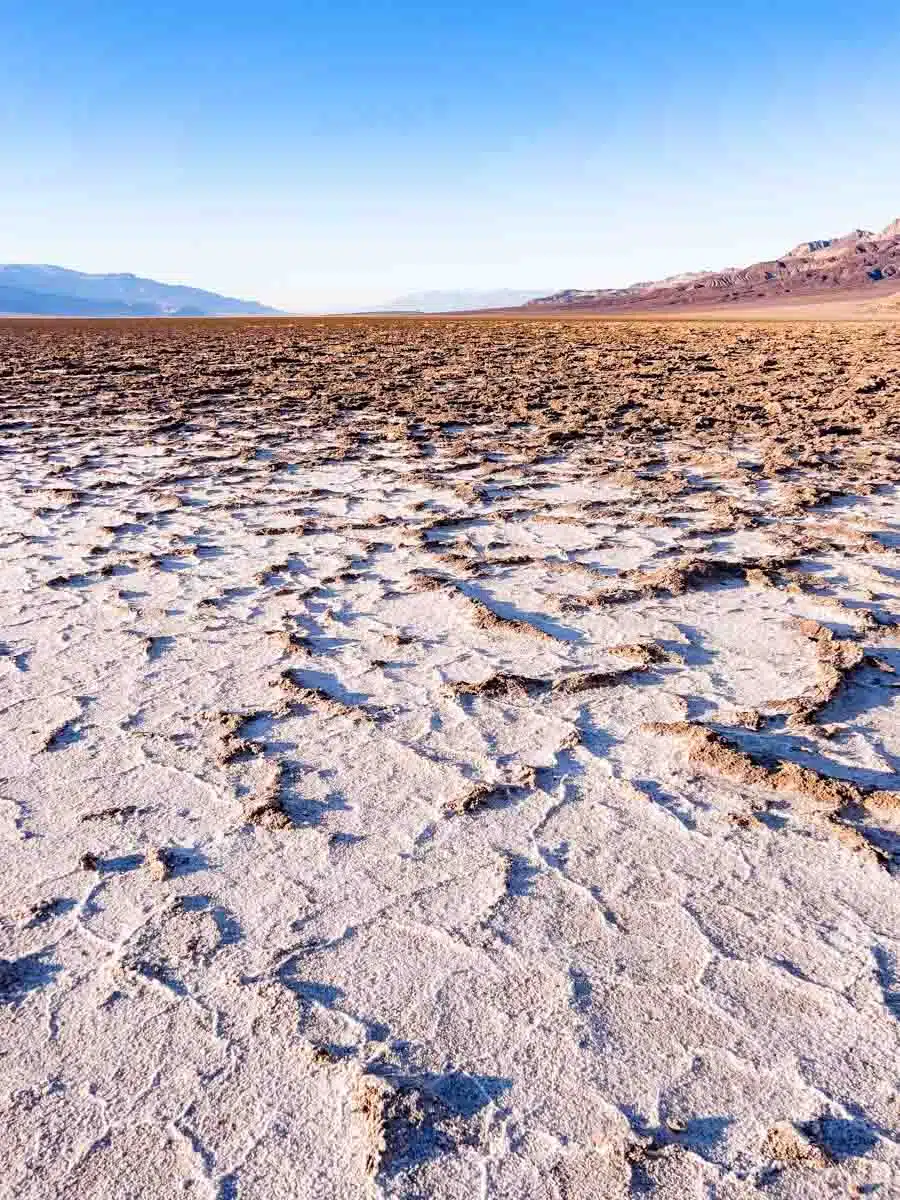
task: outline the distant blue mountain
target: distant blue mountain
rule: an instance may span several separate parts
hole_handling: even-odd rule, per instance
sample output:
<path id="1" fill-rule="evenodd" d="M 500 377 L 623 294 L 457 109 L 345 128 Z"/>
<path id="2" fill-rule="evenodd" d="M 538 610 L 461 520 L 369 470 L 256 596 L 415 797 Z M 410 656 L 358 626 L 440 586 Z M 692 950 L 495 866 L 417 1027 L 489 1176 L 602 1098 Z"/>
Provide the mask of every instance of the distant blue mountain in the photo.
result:
<path id="1" fill-rule="evenodd" d="M 186 286 L 166 284 L 129 274 L 89 274 L 50 265 L 9 264 L 0 266 L 0 314 L 71 316 L 189 316 L 278 315 L 278 310 L 250 301 L 241 300 Z"/>
<path id="2" fill-rule="evenodd" d="M 500 288 L 491 290 L 432 290 L 400 296 L 372 311 L 379 312 L 416 312 L 435 313 L 517 307 L 546 295 L 546 290 L 529 290 Z"/>

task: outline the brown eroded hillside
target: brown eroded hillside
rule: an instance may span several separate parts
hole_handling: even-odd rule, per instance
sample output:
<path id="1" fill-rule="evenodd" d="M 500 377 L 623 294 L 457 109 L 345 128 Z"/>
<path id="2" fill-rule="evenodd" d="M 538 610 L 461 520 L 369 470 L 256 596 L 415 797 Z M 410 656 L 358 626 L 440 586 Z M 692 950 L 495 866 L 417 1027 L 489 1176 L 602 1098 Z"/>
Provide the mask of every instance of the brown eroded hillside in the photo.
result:
<path id="1" fill-rule="evenodd" d="M 840 298 L 846 295 L 865 301 L 900 292 L 900 219 L 896 219 L 879 233 L 858 229 L 840 237 L 803 242 L 780 257 L 744 267 L 684 274 L 616 289 L 566 290 L 531 302 L 527 307 L 542 309 L 572 309 L 596 311 L 666 310 L 672 308 L 781 303 L 795 299 Z"/>

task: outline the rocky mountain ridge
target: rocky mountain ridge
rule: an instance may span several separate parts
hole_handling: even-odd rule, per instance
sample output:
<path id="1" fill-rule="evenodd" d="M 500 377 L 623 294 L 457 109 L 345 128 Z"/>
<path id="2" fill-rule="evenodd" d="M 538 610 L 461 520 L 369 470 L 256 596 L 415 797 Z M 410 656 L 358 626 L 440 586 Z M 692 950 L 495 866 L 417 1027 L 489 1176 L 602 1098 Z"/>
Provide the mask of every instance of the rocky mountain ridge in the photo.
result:
<path id="1" fill-rule="evenodd" d="M 813 240 L 799 244 L 780 257 L 748 266 L 712 271 L 685 273 L 656 281 L 642 282 L 621 288 L 589 290 L 570 289 L 529 302 L 526 308 L 591 310 L 660 309 L 694 306 L 706 307 L 739 303 L 762 303 L 794 297 L 814 298 L 844 292 L 871 291 L 873 296 L 900 290 L 900 219 L 896 219 L 877 234 L 860 228 L 838 237 Z"/>

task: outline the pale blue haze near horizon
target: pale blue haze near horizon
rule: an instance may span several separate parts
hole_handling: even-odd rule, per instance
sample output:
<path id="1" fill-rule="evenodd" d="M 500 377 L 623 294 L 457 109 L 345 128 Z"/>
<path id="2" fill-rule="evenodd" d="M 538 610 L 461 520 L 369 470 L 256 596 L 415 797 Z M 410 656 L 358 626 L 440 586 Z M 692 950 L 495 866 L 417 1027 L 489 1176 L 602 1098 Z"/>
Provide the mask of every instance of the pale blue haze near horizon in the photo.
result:
<path id="1" fill-rule="evenodd" d="M 113 3 L 0 3 L 0 262 L 45 262 L 95 272 L 128 271 L 300 310 L 366 307 L 399 294 L 434 289 L 596 287 L 767 258 L 806 238 L 828 236 L 858 225 L 879 229 L 900 212 L 900 5 L 880 2 L 682 3 L 506 3 L 315 0 L 304 3 Z"/>

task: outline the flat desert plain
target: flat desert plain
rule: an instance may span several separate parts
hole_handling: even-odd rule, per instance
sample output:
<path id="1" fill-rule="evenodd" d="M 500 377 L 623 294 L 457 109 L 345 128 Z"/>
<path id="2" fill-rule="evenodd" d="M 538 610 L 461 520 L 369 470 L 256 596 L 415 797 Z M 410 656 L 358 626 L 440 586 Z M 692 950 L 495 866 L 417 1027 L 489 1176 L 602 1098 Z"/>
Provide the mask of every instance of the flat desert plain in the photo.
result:
<path id="1" fill-rule="evenodd" d="M 0 327 L 0 679 L 0 1196 L 17 1200 L 354 1200 L 372 1196 L 445 1200 L 734 1200 L 900 1195 L 900 323 L 675 322 L 569 319 L 336 319 L 323 321 L 4 322 Z"/>

